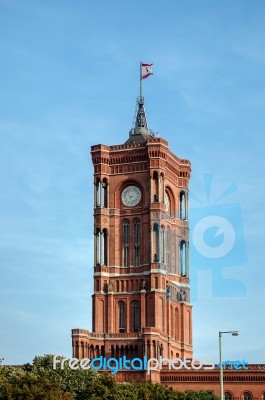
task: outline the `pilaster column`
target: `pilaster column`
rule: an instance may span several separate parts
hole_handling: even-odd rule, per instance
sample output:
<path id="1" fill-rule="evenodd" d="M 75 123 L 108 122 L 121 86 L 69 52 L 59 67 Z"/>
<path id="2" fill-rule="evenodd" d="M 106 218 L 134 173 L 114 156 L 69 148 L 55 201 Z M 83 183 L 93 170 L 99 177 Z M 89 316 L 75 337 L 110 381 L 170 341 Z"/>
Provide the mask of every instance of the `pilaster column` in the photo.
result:
<path id="1" fill-rule="evenodd" d="M 161 262 L 160 247 L 160 240 L 161 234 L 160 227 L 158 226 L 156 241 L 156 243 L 157 241 L 156 246 L 157 262 L 159 263 Z"/>
<path id="2" fill-rule="evenodd" d="M 141 299 L 140 306 L 140 327 L 142 331 L 145 326 L 146 328 L 146 290 L 142 288 L 140 298 Z"/>
<path id="3" fill-rule="evenodd" d="M 161 183 L 162 179 L 160 174 L 159 173 L 158 180 L 158 200 L 159 204 L 161 202 L 163 202 L 162 193 L 162 185 Z"/>
<path id="4" fill-rule="evenodd" d="M 188 220 L 188 214 L 189 206 L 188 202 L 189 204 L 188 192 L 186 192 L 185 201 L 185 210 L 186 214 L 185 217 L 186 215 L 186 220 Z"/>
<path id="5" fill-rule="evenodd" d="M 166 332 L 168 336 L 170 336 L 171 324 L 170 307 L 170 295 L 168 292 L 166 295 L 166 305 L 165 303 L 166 309 Z"/>
<path id="6" fill-rule="evenodd" d="M 94 183 L 94 208 L 96 208 L 97 204 L 97 183 Z"/>
<path id="7" fill-rule="evenodd" d="M 101 198 L 102 200 L 102 185 L 100 180 L 99 182 L 98 197 L 98 206 L 101 207 L 102 202 Z"/>
<path id="8" fill-rule="evenodd" d="M 165 204 L 165 176 L 163 175 L 161 179 L 162 179 L 162 196 L 161 201 L 162 199 L 163 204 Z"/>
<path id="9" fill-rule="evenodd" d="M 96 264 L 100 264 L 100 241 L 101 243 L 100 238 L 100 231 L 97 231 L 96 234 Z"/>
<path id="10" fill-rule="evenodd" d="M 114 322 L 113 309 L 114 305 L 113 298 L 113 293 L 112 291 L 108 293 L 107 298 L 107 314 L 106 319 L 107 317 L 107 324 L 105 325 L 107 328 L 107 332 L 105 333 L 113 333 L 114 331 Z"/>
<path id="11" fill-rule="evenodd" d="M 186 276 L 189 277 L 189 242 L 187 242 L 185 246 L 185 250 L 186 254 L 185 258 L 186 264 Z"/>
<path id="12" fill-rule="evenodd" d="M 94 267 L 97 263 L 97 233 L 94 233 Z"/>

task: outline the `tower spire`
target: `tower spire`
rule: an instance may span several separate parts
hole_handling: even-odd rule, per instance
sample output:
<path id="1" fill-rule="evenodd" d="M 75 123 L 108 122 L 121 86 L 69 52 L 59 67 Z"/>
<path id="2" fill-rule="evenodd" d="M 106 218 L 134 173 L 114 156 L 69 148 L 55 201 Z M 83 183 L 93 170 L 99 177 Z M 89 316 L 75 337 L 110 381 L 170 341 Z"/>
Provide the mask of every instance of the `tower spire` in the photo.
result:
<path id="1" fill-rule="evenodd" d="M 146 139 L 156 137 L 155 132 L 148 128 L 147 119 L 144 104 L 144 97 L 140 96 L 139 96 L 136 101 L 136 109 L 134 122 L 133 127 L 130 131 L 129 134 L 129 138 L 125 143 L 125 144 L 134 143 L 141 143 L 146 142 Z"/>
<path id="2" fill-rule="evenodd" d="M 129 139 L 125 142 L 126 144 L 138 142 L 138 143 L 145 142 L 149 138 L 155 136 L 155 133 L 150 129 L 148 127 L 145 109 L 144 106 L 144 98 L 142 95 L 142 80 L 148 77 L 153 74 L 152 69 L 152 64 L 145 64 L 140 61 L 140 95 L 137 99 L 136 110 L 135 115 L 134 124 L 133 128 L 129 131 Z"/>

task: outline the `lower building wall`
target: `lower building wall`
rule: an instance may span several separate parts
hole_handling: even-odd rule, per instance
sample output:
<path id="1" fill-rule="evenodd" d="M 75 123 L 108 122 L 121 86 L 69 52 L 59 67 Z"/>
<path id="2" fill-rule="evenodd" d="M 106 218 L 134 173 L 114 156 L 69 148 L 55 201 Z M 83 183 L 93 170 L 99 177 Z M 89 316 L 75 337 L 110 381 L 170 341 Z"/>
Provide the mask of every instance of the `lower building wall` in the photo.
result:
<path id="1" fill-rule="evenodd" d="M 224 392 L 230 392 L 233 400 L 243 400 L 244 396 L 244 392 L 248 392 L 252 395 L 252 399 L 263 400 L 265 395 L 265 379 L 264 382 L 241 382 L 239 385 L 237 382 L 228 384 L 229 385 L 224 385 Z M 189 390 L 198 391 L 203 390 L 207 391 L 211 391 L 218 396 L 220 396 L 220 383 L 213 383 L 183 382 L 162 382 L 162 385 L 171 387 L 175 390 L 180 391 L 185 391 Z"/>
<path id="2" fill-rule="evenodd" d="M 168 386 L 178 391 L 185 391 L 189 390 L 198 391 L 203 390 L 212 392 L 218 396 L 220 395 L 220 379 L 219 377 L 220 371 L 217 367 L 213 370 L 197 371 L 180 370 L 176 371 L 169 370 L 168 368 L 163 368 L 161 371 L 151 371 L 150 375 L 147 375 L 146 371 L 120 371 L 114 376 L 116 380 L 121 382 L 126 381 L 139 381 L 142 379 L 149 379 L 155 383 L 160 383 L 164 386 Z M 228 370 L 224 371 L 224 394 L 229 393 L 230 395 L 229 400 L 244 400 L 244 395 L 247 391 L 250 395 L 249 400 L 265 400 L 265 365 L 261 364 L 252 364 L 248 365 L 248 370 Z"/>

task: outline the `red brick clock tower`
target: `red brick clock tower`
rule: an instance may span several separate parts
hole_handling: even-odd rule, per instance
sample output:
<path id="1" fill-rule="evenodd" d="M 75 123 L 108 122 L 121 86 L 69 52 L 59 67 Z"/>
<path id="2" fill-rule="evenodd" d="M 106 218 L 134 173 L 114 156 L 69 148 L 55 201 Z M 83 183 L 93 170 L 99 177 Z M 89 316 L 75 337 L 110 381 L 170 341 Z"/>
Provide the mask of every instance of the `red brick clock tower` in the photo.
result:
<path id="1" fill-rule="evenodd" d="M 192 358 L 192 308 L 190 302 L 189 265 L 188 186 L 191 168 L 189 161 L 178 158 L 169 148 L 166 140 L 158 137 L 147 126 L 143 97 L 137 98 L 137 110 L 134 128 L 130 131 L 128 140 L 124 144 L 109 146 L 100 144 L 91 147 L 91 151 L 94 168 L 94 262 L 93 333 L 83 329 L 72 329 L 73 355 L 78 358 L 87 357 L 91 359 L 100 355 L 118 358 L 125 355 L 129 358 L 148 356 L 148 358 L 161 356 L 169 358 L 182 357 Z"/>

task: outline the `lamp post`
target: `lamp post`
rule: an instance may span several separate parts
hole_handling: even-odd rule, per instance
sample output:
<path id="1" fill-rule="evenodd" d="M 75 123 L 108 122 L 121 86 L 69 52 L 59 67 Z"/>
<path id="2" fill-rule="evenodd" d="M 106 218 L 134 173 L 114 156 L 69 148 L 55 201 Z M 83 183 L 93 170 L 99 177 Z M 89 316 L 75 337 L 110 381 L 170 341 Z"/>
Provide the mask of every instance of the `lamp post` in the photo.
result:
<path id="1" fill-rule="evenodd" d="M 236 331 L 219 331 L 219 349 L 220 367 L 220 400 L 224 400 L 224 396 L 223 379 L 223 369 L 222 352 L 222 334 L 230 333 L 233 336 L 238 336 L 240 332 Z"/>

